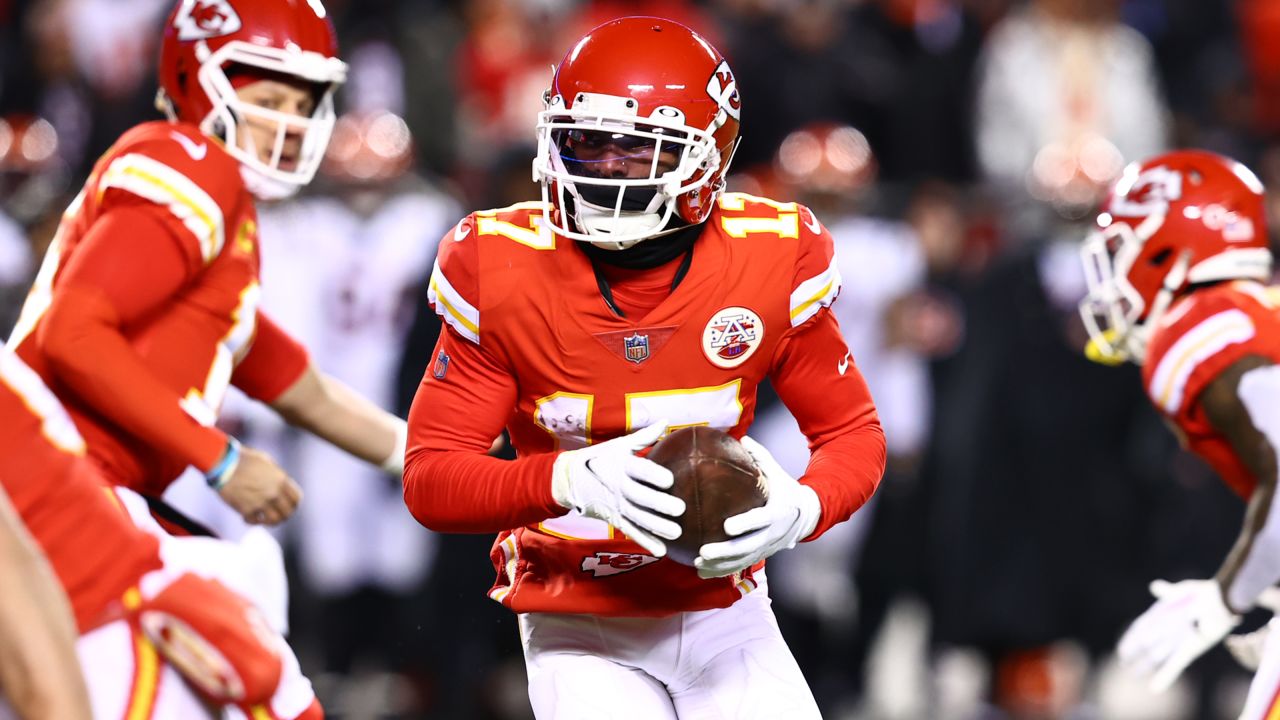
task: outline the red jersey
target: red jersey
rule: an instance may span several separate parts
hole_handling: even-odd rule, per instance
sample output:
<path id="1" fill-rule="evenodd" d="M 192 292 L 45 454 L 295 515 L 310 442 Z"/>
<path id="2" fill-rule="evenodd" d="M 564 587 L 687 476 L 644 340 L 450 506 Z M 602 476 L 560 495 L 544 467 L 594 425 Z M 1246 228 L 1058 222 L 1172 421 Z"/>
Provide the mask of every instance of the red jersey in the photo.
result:
<path id="1" fill-rule="evenodd" d="M 1153 403 L 1176 427 L 1186 447 L 1206 460 L 1235 492 L 1247 499 L 1252 493 L 1257 481 L 1235 453 L 1229 441 L 1214 429 L 1198 403 L 1199 394 L 1230 365 L 1247 356 L 1258 355 L 1280 364 L 1280 288 L 1269 288 L 1253 281 L 1234 281 L 1195 291 L 1175 302 L 1157 325 L 1149 342 L 1148 355 L 1143 367 L 1144 384 Z"/>
<path id="2" fill-rule="evenodd" d="M 646 616 L 727 606 L 755 587 L 753 568 L 733 577 L 702 581 L 693 568 L 651 556 L 608 524 L 562 509 L 550 496 L 554 453 L 617 437 L 664 418 L 674 427 L 706 424 L 742 437 L 752 421 L 758 384 L 768 376 L 806 434 L 815 453 L 803 481 L 815 489 L 824 507 L 814 537 L 859 508 L 873 492 L 884 468 L 884 438 L 869 394 L 828 309 L 841 288 L 830 236 L 805 207 L 729 193 L 721 199 L 694 245 L 688 271 L 673 291 L 643 318 L 620 317 L 607 306 L 590 261 L 575 242 L 557 237 L 541 226 L 542 203 L 528 203 L 467 216 L 442 243 L 428 296 L 448 326 L 412 406 L 405 482 L 406 503 L 423 524 L 441 531 L 500 531 L 491 556 L 499 576 L 489 595 L 514 610 Z M 519 458 L 509 463 L 482 455 L 505 425 Z"/>
<path id="3" fill-rule="evenodd" d="M 212 426 L 228 384 L 234 382 L 255 397 L 270 401 L 299 377 L 307 362 L 304 352 L 257 312 L 259 264 L 256 212 L 235 160 L 194 126 L 153 121 L 133 128 L 100 158 L 80 194 L 66 212 L 9 343 L 62 400 L 87 442 L 89 455 L 111 481 L 147 494 L 158 494 L 189 465 L 208 471 L 225 451 L 227 436 Z M 247 362 L 254 355 L 270 356 L 271 361 Z"/>
<path id="4" fill-rule="evenodd" d="M 81 634 L 109 620 L 108 610 L 142 575 L 161 566 L 158 540 L 138 529 L 109 496 L 110 491 L 84 458 L 84 443 L 64 409 L 34 373 L 11 352 L 0 347 L 0 445 L 0 488 L 9 495 L 18 513 L 51 564 L 70 600 Z"/>

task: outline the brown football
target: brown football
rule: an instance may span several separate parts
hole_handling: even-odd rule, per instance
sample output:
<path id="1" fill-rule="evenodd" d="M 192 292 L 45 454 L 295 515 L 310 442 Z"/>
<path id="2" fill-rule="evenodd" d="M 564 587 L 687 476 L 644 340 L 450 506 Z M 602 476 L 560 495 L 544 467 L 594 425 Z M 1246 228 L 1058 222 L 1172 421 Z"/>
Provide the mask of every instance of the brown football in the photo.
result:
<path id="1" fill-rule="evenodd" d="M 723 528 L 724 519 L 766 504 L 767 490 L 752 458 L 737 440 L 725 432 L 706 426 L 694 426 L 677 430 L 660 441 L 648 455 L 649 459 L 669 469 L 674 474 L 674 483 L 669 492 L 686 502 L 686 512 L 677 520 L 683 531 L 678 539 L 667 542 L 669 557 L 683 564 L 692 565 L 702 544 L 729 539 Z"/>

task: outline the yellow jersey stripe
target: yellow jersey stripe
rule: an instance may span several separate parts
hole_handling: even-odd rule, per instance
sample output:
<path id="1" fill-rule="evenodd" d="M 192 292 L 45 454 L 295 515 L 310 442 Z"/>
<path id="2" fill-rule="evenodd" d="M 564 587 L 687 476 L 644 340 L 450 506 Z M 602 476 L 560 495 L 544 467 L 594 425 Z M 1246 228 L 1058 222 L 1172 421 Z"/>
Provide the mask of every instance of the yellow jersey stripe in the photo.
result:
<path id="1" fill-rule="evenodd" d="M 168 207 L 171 211 L 195 237 L 200 247 L 203 260 L 208 264 L 222 249 L 224 238 L 223 217 L 221 209 L 205 191 L 183 174 L 160 162 L 142 155 L 130 154 L 115 159 L 104 173 L 98 188 L 99 199 L 110 188 L 115 187 Z"/>
<path id="2" fill-rule="evenodd" d="M 434 277 L 430 284 L 431 289 L 435 291 L 437 300 L 455 320 L 478 338 L 479 326 L 472 322 L 450 303 L 446 296 L 446 293 L 442 292 Z"/>
<path id="3" fill-rule="evenodd" d="M 790 323 L 792 327 L 799 326 L 818 312 L 821 307 L 830 306 L 840 292 L 842 279 L 834 256 L 827 267 L 820 273 L 800 283 L 790 294 Z"/>
<path id="4" fill-rule="evenodd" d="M 1187 381 L 1201 363 L 1230 345 L 1246 341 L 1254 336 L 1255 330 L 1252 322 L 1246 314 L 1239 310 L 1228 310 L 1205 319 L 1178 339 L 1159 361 L 1149 384 L 1148 391 L 1156 405 L 1168 413 L 1175 413 L 1182 404 Z"/>
<path id="5" fill-rule="evenodd" d="M 817 303 L 829 294 L 835 281 L 830 281 L 824 287 L 808 299 L 798 306 L 792 309 L 790 313 L 790 318 L 794 321 L 798 316 L 815 303 Z"/>

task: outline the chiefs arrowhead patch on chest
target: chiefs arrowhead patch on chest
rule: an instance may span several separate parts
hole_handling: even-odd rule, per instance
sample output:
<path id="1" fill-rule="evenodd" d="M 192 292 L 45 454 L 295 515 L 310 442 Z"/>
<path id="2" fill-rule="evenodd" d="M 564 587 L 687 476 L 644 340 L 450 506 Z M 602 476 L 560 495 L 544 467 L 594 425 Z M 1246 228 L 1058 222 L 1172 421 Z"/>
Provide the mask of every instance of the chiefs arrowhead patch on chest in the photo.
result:
<path id="1" fill-rule="evenodd" d="M 732 306 L 721 310 L 714 314 L 704 329 L 702 344 L 705 355 L 712 364 L 721 368 L 732 368 L 740 365 L 753 355 L 762 343 L 764 335 L 764 325 L 758 314 L 746 307 Z"/>
<path id="2" fill-rule="evenodd" d="M 581 566 L 582 572 L 592 572 L 595 577 L 614 575 L 631 571 L 658 561 L 658 557 L 636 553 L 598 552 L 591 556 L 584 557 Z"/>

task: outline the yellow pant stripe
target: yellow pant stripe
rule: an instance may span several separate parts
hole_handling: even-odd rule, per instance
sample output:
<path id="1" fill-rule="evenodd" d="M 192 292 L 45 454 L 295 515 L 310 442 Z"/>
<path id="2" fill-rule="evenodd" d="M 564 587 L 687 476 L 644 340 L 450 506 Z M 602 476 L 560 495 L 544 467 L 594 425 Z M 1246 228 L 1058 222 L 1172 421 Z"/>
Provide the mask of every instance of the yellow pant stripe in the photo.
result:
<path id="1" fill-rule="evenodd" d="M 151 720 L 159 685 L 160 661 L 156 649 L 139 629 L 133 629 L 135 667 L 133 684 L 130 694 L 130 699 L 126 716 L 126 720 Z"/>

